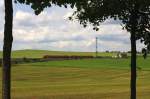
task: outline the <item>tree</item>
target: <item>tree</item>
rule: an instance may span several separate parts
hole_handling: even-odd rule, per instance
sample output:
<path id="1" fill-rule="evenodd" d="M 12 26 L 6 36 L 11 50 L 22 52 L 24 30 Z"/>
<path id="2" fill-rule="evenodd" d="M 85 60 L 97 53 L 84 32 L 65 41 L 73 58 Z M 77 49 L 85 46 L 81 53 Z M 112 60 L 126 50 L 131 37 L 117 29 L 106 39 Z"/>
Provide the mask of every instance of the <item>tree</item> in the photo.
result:
<path id="1" fill-rule="evenodd" d="M 2 99 L 10 99 L 10 91 L 11 75 L 10 77 L 11 73 L 11 51 L 13 39 L 12 34 L 12 28 L 13 24 L 12 26 L 13 20 L 13 9 L 12 0 L 4 0 L 5 6 L 5 19 L 4 34 L 4 38 L 3 53 L 3 73 L 2 88 Z"/>
<path id="2" fill-rule="evenodd" d="M 3 54 L 3 64 L 2 69 L 3 67 L 2 72 L 3 72 L 2 79 L 2 99 L 11 99 L 11 54 L 13 39 L 12 31 L 13 27 L 13 3 L 12 1 L 14 0 L 4 0 L 5 6 L 5 20 L 4 33 L 4 37 Z M 71 3 L 66 1 L 68 0 L 61 1 L 57 0 L 48 0 L 44 2 L 42 1 L 44 0 L 18 0 L 21 3 L 32 4 L 32 8 L 34 9 L 36 14 L 39 14 L 45 7 L 49 7 L 53 4 L 56 4 L 60 6 L 64 5 L 66 7 L 68 3 Z M 18 1 L 16 0 L 15 0 L 16 3 Z M 74 0 L 69 0 L 72 1 Z"/>
<path id="3" fill-rule="evenodd" d="M 137 58 L 136 53 L 137 55 L 136 46 L 136 42 L 137 40 L 141 40 L 146 46 L 146 48 L 143 48 L 144 57 L 146 57 L 148 50 L 150 50 L 150 1 L 148 0 L 87 0 L 87 2 L 83 2 L 86 4 L 81 8 L 77 9 L 77 11 L 73 14 L 78 17 L 76 17 L 80 22 L 82 24 L 86 27 L 88 23 L 89 23 L 93 24 L 94 28 L 92 29 L 96 30 L 100 29 L 98 27 L 102 21 L 103 23 L 107 18 L 112 18 L 115 20 L 121 20 L 124 27 L 123 28 L 130 32 L 131 36 L 131 86 L 131 99 L 136 99 L 136 80 L 137 74 L 136 70 L 137 64 L 136 60 Z"/>

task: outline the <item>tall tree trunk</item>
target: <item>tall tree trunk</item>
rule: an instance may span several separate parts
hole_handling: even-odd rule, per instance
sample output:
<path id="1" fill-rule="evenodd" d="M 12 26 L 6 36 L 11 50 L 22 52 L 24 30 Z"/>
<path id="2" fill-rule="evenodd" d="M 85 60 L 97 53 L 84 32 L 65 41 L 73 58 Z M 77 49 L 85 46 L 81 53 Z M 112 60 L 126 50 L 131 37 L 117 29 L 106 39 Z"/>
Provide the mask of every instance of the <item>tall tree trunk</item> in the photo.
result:
<path id="1" fill-rule="evenodd" d="M 136 39 L 137 41 L 136 35 L 138 23 L 138 16 L 137 12 L 138 14 L 139 5 L 135 4 L 137 5 L 134 5 L 134 8 L 131 14 L 130 20 L 131 28 L 131 85 L 130 83 L 131 91 L 131 99 L 136 99 L 136 86 L 137 72 L 136 70 L 137 66 L 137 58 L 136 43 Z"/>
<path id="2" fill-rule="evenodd" d="M 13 38 L 12 34 L 13 20 L 13 7 L 12 0 L 4 0 L 5 6 L 5 19 L 4 34 L 4 38 L 3 53 L 3 66 L 2 73 L 3 71 L 2 87 L 2 99 L 11 99 L 11 92 L 10 94 L 11 90 L 11 53 Z"/>
<path id="3" fill-rule="evenodd" d="M 136 99 L 136 74 L 137 76 L 136 69 L 136 57 L 137 59 L 136 52 L 136 40 L 135 33 L 131 33 L 131 99 Z"/>
<path id="4" fill-rule="evenodd" d="M 131 26 L 131 86 L 130 84 L 131 90 L 131 99 L 136 99 L 136 75 L 137 77 L 136 66 L 137 65 L 136 62 L 137 58 L 136 53 L 137 55 L 136 46 L 136 35 L 137 21 L 137 10 L 134 10 L 131 15 L 131 20 L 130 18 Z"/>

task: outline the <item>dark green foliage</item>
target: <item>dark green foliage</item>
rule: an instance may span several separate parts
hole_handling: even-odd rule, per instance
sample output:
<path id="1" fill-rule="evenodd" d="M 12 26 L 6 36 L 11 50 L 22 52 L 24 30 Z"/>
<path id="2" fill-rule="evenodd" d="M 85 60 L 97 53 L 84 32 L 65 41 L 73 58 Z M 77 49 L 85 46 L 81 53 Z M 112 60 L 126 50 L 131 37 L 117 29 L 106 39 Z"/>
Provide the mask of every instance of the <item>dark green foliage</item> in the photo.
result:
<path id="1" fill-rule="evenodd" d="M 80 22 L 84 26 L 88 26 L 86 25 L 90 23 L 95 27 L 92 29 L 97 30 L 98 30 L 98 26 L 99 26 L 102 21 L 103 23 L 106 19 L 113 18 L 114 20 L 118 20 L 118 19 L 122 21 L 122 25 L 124 29 L 131 33 L 132 32 L 132 28 L 134 28 L 134 31 L 136 35 L 136 40 L 139 40 L 147 46 L 147 47 L 143 48 L 145 49 L 145 55 L 148 49 L 149 51 L 150 49 L 150 0 L 87 0 L 86 4 L 81 6 L 83 7 L 78 9 L 77 10 L 74 14 L 74 15 Z"/>
<path id="2" fill-rule="evenodd" d="M 15 0 L 15 3 L 19 2 L 20 3 L 28 5 L 30 5 L 33 10 L 34 10 L 36 15 L 40 14 L 44 9 L 52 6 L 52 4 L 57 5 L 61 7 L 64 6 L 66 9 L 69 4 L 71 8 L 73 8 L 75 4 L 75 2 L 78 0 Z"/>

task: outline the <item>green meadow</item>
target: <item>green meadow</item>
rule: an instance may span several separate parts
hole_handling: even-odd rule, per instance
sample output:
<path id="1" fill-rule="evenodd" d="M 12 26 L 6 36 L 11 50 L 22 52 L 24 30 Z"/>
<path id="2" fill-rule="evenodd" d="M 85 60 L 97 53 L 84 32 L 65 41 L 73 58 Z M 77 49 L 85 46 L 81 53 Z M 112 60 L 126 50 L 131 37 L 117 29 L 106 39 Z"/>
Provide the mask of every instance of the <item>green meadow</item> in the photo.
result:
<path id="1" fill-rule="evenodd" d="M 100 59 L 92 59 L 74 60 L 54 61 L 34 63 L 19 64 L 12 67 L 12 99 L 130 99 L 130 59 L 114 59 L 102 58 Z M 150 57 L 145 60 L 141 57 L 139 57 L 138 60 L 138 65 L 137 72 L 138 70 L 137 83 L 137 93 L 138 99 L 150 99 Z M 1 66 L 0 69 L 0 82 L 2 79 Z M 33 53 L 31 54 L 35 57 L 40 57 L 40 55 L 33 55 Z M 22 53 L 22 55 L 27 55 L 24 53 Z M 0 91 L 0 98 L 1 96 L 1 89 Z M 1 87 L 1 82 L 0 84 L 0 89 Z"/>
<path id="2" fill-rule="evenodd" d="M 95 56 L 95 52 L 69 52 L 59 51 L 55 51 L 41 50 L 15 50 L 17 51 L 12 51 L 12 58 L 24 58 L 22 57 L 31 58 L 41 58 L 45 55 L 57 55 L 55 56 L 59 55 L 57 56 L 67 55 L 68 56 L 75 55 L 79 56 L 77 55 L 82 56 Z M 98 55 L 101 56 L 111 56 L 115 55 L 115 53 L 111 53 L 99 52 Z M 2 51 L 0 51 L 0 57 L 2 57 Z"/>

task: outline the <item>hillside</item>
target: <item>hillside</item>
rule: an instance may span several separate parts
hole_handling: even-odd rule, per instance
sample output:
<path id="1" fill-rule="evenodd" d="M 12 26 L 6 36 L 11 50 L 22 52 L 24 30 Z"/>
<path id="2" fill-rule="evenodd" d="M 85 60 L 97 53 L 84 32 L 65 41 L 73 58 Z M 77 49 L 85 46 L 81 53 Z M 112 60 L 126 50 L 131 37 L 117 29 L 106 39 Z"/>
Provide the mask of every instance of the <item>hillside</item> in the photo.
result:
<path id="1" fill-rule="evenodd" d="M 96 54 L 93 52 L 71 52 L 59 51 L 55 51 L 41 50 L 17 50 L 12 52 L 12 57 L 15 58 L 24 58 L 22 57 L 31 58 L 41 58 L 45 55 L 66 55 L 71 56 L 72 55 L 87 56 L 93 56 Z M 103 53 L 98 53 L 99 56 L 111 56 L 114 54 L 112 53 L 107 53 L 101 52 Z M 0 52 L 0 59 L 2 56 L 2 52 Z"/>

